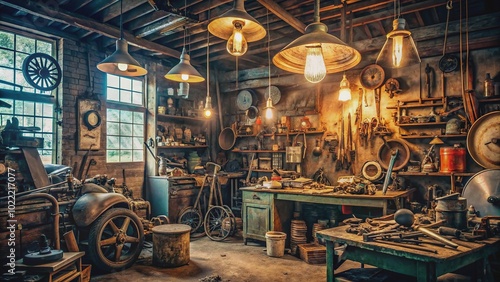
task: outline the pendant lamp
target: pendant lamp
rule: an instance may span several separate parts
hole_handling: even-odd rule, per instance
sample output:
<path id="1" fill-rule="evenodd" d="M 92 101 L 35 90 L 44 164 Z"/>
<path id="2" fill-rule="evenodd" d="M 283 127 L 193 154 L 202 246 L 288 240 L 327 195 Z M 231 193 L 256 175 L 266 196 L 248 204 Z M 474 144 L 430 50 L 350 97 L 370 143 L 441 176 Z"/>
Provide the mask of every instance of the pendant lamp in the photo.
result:
<path id="1" fill-rule="evenodd" d="M 178 82 L 184 82 L 193 83 L 202 82 L 206 79 L 190 64 L 190 55 L 186 53 L 185 43 L 186 39 L 186 31 L 184 37 L 184 46 L 182 52 L 180 56 L 180 62 L 171 69 L 164 77 L 167 79 Z"/>
<path id="2" fill-rule="evenodd" d="M 395 68 L 404 67 L 420 63 L 421 61 L 415 44 L 411 36 L 411 32 L 406 29 L 406 20 L 400 17 L 400 6 L 399 1 L 394 1 L 395 18 L 393 21 L 393 30 L 386 35 L 387 38 L 385 43 L 377 58 L 376 63 L 384 67 Z"/>
<path id="3" fill-rule="evenodd" d="M 128 45 L 127 41 L 123 39 L 122 18 L 122 1 L 120 1 L 120 38 L 116 42 L 116 51 L 111 55 L 106 58 L 101 62 L 97 66 L 98 69 L 106 73 L 121 76 L 131 76 L 129 77 L 142 76 L 147 74 L 147 70 L 141 66 L 139 62 L 132 57 L 128 52 Z"/>
<path id="4" fill-rule="evenodd" d="M 317 83 L 323 79 L 328 73 L 333 73 L 343 71 L 351 68 L 357 65 L 361 60 L 361 56 L 359 52 L 345 43 L 337 37 L 327 33 L 328 27 L 320 21 L 319 11 L 320 1 L 316 0 L 314 10 L 314 22 L 308 25 L 305 30 L 305 34 L 296 39 L 286 46 L 277 54 L 273 58 L 273 63 L 278 67 L 289 72 L 304 74 L 306 79 L 313 83 Z"/>
<path id="5" fill-rule="evenodd" d="M 273 102 L 271 96 L 272 87 L 271 86 L 271 69 L 270 48 L 270 42 L 269 21 L 269 11 L 267 11 L 266 17 L 267 23 L 267 27 L 268 31 L 267 35 L 268 39 L 267 46 L 268 66 L 268 89 L 267 87 L 268 93 L 268 98 L 266 102 L 265 113 L 265 117 L 268 121 L 269 120 L 273 119 L 274 115 L 274 111 Z"/>
<path id="6" fill-rule="evenodd" d="M 215 36 L 223 39 L 228 40 L 226 48 L 229 53 L 234 56 L 240 56 L 246 53 L 248 46 L 248 42 L 253 42 L 261 39 L 265 37 L 266 31 L 262 25 L 257 20 L 247 13 L 244 7 L 244 0 L 235 0 L 234 3 L 233 8 L 223 14 L 209 23 L 208 28 L 209 32 Z"/>
<path id="7" fill-rule="evenodd" d="M 339 96 L 338 100 L 343 102 L 351 100 L 351 95 L 350 84 L 346 77 L 345 72 L 343 75 L 343 78 L 340 84 Z"/>

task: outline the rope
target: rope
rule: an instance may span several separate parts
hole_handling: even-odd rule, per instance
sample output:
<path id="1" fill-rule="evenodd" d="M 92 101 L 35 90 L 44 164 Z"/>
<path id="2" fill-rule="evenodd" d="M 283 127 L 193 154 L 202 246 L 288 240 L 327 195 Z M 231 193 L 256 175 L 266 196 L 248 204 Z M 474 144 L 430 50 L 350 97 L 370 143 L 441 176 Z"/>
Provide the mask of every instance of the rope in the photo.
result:
<path id="1" fill-rule="evenodd" d="M 466 9 L 465 24 L 466 32 L 465 30 L 466 44 L 466 67 L 467 79 L 469 75 L 469 39 L 468 20 L 468 0 L 466 0 L 465 9 Z M 469 85 L 469 80 L 468 78 L 467 80 L 467 89 L 472 89 L 470 88 L 473 86 Z"/>
<path id="2" fill-rule="evenodd" d="M 266 9 L 267 31 L 268 39 L 267 46 L 268 64 L 268 80 L 269 90 L 268 97 L 271 98 L 271 68 L 270 49 L 270 38 L 269 19 L 269 9 Z"/>
<path id="3" fill-rule="evenodd" d="M 448 29 L 449 24 L 450 12 L 453 7 L 452 6 L 453 1 L 451 0 L 449 0 L 446 5 L 447 13 L 446 23 L 445 32 L 444 40 L 443 51 L 443 57 L 445 54 L 447 41 Z"/>

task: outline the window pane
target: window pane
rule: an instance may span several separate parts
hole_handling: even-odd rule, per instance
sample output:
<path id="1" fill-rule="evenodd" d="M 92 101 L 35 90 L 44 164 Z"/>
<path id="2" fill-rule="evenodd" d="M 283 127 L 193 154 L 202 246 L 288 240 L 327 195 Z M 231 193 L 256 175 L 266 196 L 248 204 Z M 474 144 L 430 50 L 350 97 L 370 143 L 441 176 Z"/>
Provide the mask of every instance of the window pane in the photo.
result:
<path id="1" fill-rule="evenodd" d="M 43 109 L 43 116 L 53 116 L 53 106 L 55 105 L 49 104 L 44 104 Z"/>
<path id="2" fill-rule="evenodd" d="M 136 137 L 134 138 L 133 139 L 133 144 L 132 148 L 135 149 L 142 149 L 143 147 L 143 140 L 142 142 L 143 138 L 141 137 Z"/>
<path id="3" fill-rule="evenodd" d="M 117 135 L 117 137 L 120 133 L 119 128 L 119 123 L 112 122 L 108 122 L 107 125 L 107 134 L 110 135 Z"/>
<path id="4" fill-rule="evenodd" d="M 108 134 L 107 139 L 107 148 L 110 149 L 119 149 L 119 137 L 117 136 L 109 136 Z"/>
<path id="5" fill-rule="evenodd" d="M 51 55 L 52 51 L 52 45 L 47 42 L 39 41 L 37 41 L 37 52 L 42 53 L 43 53 Z"/>
<path id="6" fill-rule="evenodd" d="M 110 100 L 115 101 L 119 101 L 119 90 L 115 88 L 107 88 L 107 99 Z"/>
<path id="7" fill-rule="evenodd" d="M 140 112 L 134 112 L 133 115 L 133 123 L 138 124 L 144 124 L 144 114 Z"/>
<path id="8" fill-rule="evenodd" d="M 132 150 L 121 150 L 120 157 L 120 161 L 123 162 L 131 162 L 132 160 Z"/>
<path id="9" fill-rule="evenodd" d="M 52 149 L 53 147 L 53 139 L 52 134 L 43 134 L 44 142 L 44 149 Z"/>
<path id="10" fill-rule="evenodd" d="M 110 121 L 119 121 L 119 110 L 112 109 L 108 109 L 107 112 L 107 120 Z"/>
<path id="11" fill-rule="evenodd" d="M 131 124 L 123 123 L 120 126 L 120 135 L 123 136 L 132 136 L 132 128 Z"/>
<path id="12" fill-rule="evenodd" d="M 143 151 L 134 150 L 133 153 L 133 161 L 143 161 Z"/>
<path id="13" fill-rule="evenodd" d="M 13 49 L 14 45 L 14 34 L 5 32 L 4 31 L 0 31 L 0 45 L 1 47 L 5 47 L 7 49 Z"/>
<path id="14" fill-rule="evenodd" d="M 131 92 L 126 90 L 120 90 L 120 101 L 126 103 L 131 103 L 132 101 Z"/>
<path id="15" fill-rule="evenodd" d="M 123 149 L 132 149 L 132 137 L 122 137 L 124 136 L 120 137 L 120 148 Z"/>
<path id="16" fill-rule="evenodd" d="M 120 116 L 120 122 L 132 123 L 132 113 L 134 112 L 128 111 L 120 111 L 121 115 Z"/>
<path id="17" fill-rule="evenodd" d="M 119 162 L 120 160 L 119 156 L 120 152 L 119 150 L 107 150 L 107 162 Z"/>
<path id="18" fill-rule="evenodd" d="M 143 104 L 142 101 L 142 94 L 140 93 L 133 92 L 132 97 L 132 103 L 137 105 L 141 105 Z"/>
<path id="19" fill-rule="evenodd" d="M 11 51 L 4 50 L 0 49 L 0 66 L 8 67 L 10 68 L 14 68 L 14 53 Z"/>
<path id="20" fill-rule="evenodd" d="M 140 80 L 132 80 L 133 87 L 132 88 L 133 91 L 142 93 L 143 91 L 143 82 Z"/>
<path id="21" fill-rule="evenodd" d="M 144 133 L 144 126 L 140 124 L 138 125 L 133 125 L 133 136 L 142 136 L 144 135 L 143 131 Z"/>
<path id="22" fill-rule="evenodd" d="M 44 122 L 43 120 L 43 127 L 42 131 L 45 132 L 52 132 L 53 130 L 53 126 L 52 119 L 48 118 L 43 118 Z"/>
<path id="23" fill-rule="evenodd" d="M 13 107 L 9 108 L 4 107 L 0 107 L 0 114 L 12 114 L 13 110 Z M 7 99 L 0 99 L 1 100 L 11 105 L 13 105 L 13 100 Z"/>
<path id="24" fill-rule="evenodd" d="M 9 82 L 14 83 L 14 70 L 1 67 L 0 68 L 0 76 L 2 79 L 3 80 Z M 13 90 L 14 88 L 15 87 L 2 83 L 0 83 L 0 88 Z M 16 89 L 19 90 L 19 89 L 20 88 Z"/>
<path id="25" fill-rule="evenodd" d="M 24 105 L 24 113 L 28 115 L 34 115 L 34 109 L 35 111 L 34 102 L 25 102 Z"/>
<path id="26" fill-rule="evenodd" d="M 108 74 L 107 77 L 107 86 L 112 87 L 119 88 L 119 76 L 112 75 Z"/>
<path id="27" fill-rule="evenodd" d="M 120 88 L 122 89 L 131 90 L 132 88 L 132 80 L 130 78 L 120 77 Z"/>
<path id="28" fill-rule="evenodd" d="M 24 61 L 27 56 L 28 58 L 28 54 L 16 52 L 15 63 L 15 68 L 18 69 L 22 69 L 22 66 Z"/>
<path id="29" fill-rule="evenodd" d="M 35 49 L 35 39 L 33 39 L 26 37 L 18 35 L 16 37 L 16 50 L 31 54 L 36 52 Z"/>

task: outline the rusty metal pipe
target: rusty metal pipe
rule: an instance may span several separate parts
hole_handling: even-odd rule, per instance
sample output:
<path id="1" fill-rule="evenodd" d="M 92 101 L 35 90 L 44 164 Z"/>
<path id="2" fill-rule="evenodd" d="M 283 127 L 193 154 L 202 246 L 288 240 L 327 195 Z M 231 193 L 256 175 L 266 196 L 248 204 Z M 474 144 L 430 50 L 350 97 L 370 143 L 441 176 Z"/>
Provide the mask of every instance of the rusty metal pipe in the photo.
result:
<path id="1" fill-rule="evenodd" d="M 60 249 L 60 245 L 59 224 L 59 220 L 60 216 L 59 209 L 59 204 L 56 199 L 56 198 L 49 194 L 41 193 L 37 193 L 35 194 L 31 194 L 20 197 L 16 201 L 19 202 L 36 199 L 42 198 L 48 201 L 52 204 L 52 214 L 54 217 L 54 231 L 54 248 L 58 250 Z"/>

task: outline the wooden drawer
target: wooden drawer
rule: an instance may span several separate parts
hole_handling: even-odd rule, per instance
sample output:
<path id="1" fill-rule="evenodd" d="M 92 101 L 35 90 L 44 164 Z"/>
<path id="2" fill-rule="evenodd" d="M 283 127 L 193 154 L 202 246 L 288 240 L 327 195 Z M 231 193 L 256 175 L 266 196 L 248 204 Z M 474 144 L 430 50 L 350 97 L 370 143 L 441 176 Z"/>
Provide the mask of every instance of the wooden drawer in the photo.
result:
<path id="1" fill-rule="evenodd" d="M 249 203 L 266 204 L 271 204 L 272 202 L 273 197 L 273 193 L 258 192 L 250 191 L 243 191 L 242 195 L 244 204 L 245 203 Z"/>

